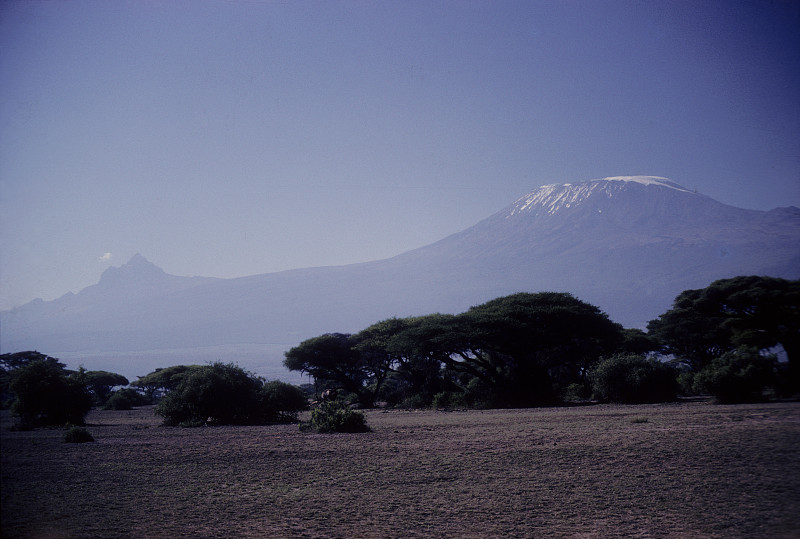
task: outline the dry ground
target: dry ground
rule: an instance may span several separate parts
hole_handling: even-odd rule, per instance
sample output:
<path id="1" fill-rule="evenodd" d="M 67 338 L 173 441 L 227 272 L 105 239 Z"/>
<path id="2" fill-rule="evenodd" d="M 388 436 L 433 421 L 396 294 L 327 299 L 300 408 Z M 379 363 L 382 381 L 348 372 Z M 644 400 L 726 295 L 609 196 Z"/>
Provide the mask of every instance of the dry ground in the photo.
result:
<path id="1" fill-rule="evenodd" d="M 2 537 L 616 537 L 800 537 L 800 403 L 723 406 L 695 402 L 652 406 L 610 406 L 482 411 L 369 411 L 366 415 L 374 433 L 325 435 L 301 433 L 296 425 L 183 429 L 161 427 L 151 408 L 124 412 L 94 411 L 87 419 L 96 444 L 63 444 L 63 430 L 9 431 L 8 411 L 2 417 Z"/>

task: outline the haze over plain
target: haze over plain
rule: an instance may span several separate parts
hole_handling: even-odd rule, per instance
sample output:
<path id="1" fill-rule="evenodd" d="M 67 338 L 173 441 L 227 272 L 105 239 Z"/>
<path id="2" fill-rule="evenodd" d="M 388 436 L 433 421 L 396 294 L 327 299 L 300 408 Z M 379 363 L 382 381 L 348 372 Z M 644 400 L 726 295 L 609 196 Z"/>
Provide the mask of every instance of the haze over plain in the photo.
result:
<path id="1" fill-rule="evenodd" d="M 661 175 L 727 204 L 761 210 L 800 204 L 800 6 L 790 2 L 743 3 L 707 1 L 695 3 L 585 2 L 268 2 L 9 2 L 0 6 L 0 310 L 40 297 L 49 300 L 96 283 L 105 268 L 123 263 L 139 252 L 170 274 L 233 277 L 301 267 L 344 264 L 388 257 L 432 242 L 473 225 L 539 185 L 629 174 Z"/>

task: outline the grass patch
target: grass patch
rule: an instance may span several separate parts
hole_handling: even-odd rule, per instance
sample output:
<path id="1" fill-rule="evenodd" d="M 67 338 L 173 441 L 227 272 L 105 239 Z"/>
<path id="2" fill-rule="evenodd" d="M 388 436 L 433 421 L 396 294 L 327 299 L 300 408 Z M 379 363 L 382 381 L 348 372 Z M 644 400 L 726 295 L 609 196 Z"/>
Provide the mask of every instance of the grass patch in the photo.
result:
<path id="1" fill-rule="evenodd" d="M 82 427 L 74 426 L 71 427 L 64 433 L 63 440 L 66 443 L 86 443 L 95 441 L 93 437 L 88 430 Z"/>

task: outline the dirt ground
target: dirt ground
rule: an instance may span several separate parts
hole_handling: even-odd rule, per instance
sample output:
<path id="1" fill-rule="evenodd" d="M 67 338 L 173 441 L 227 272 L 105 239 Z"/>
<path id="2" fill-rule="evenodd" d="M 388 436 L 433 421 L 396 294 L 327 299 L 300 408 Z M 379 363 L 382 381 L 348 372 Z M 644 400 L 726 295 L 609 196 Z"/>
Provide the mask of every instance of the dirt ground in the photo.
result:
<path id="1" fill-rule="evenodd" d="M 96 443 L 63 444 L 63 429 L 11 432 L 8 411 L 1 416 L 2 456 L 2 537 L 54 538 L 59 537 L 427 537 L 800 537 L 800 402 L 727 406 L 695 402 L 661 405 L 580 407 L 479 411 L 367 411 L 371 433 L 322 435 L 300 432 L 296 425 L 181 429 L 162 427 L 150 407 L 127 412 L 93 411 L 86 420 Z"/>

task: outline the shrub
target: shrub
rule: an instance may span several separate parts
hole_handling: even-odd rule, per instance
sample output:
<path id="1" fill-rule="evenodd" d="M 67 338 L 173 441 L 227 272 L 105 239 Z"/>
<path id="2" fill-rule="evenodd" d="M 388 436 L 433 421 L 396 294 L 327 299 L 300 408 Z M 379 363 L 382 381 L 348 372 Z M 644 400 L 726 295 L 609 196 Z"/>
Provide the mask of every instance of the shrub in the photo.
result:
<path id="1" fill-rule="evenodd" d="M 180 383 L 161 400 L 156 408 L 156 413 L 164 418 L 164 424 L 172 426 L 200 426 L 205 424 L 232 425 L 249 425 L 294 420 L 298 411 L 306 407 L 306 397 L 301 389 L 281 382 L 270 382 L 265 385 L 261 379 L 233 364 L 216 363 L 206 366 L 193 368 L 181 378 Z"/>
<path id="2" fill-rule="evenodd" d="M 427 400 L 425 396 L 421 394 L 412 394 L 403 399 L 398 404 L 397 402 L 396 407 L 403 409 L 420 409 L 428 407 L 430 404 Z"/>
<path id="3" fill-rule="evenodd" d="M 73 426 L 65 432 L 63 439 L 64 443 L 82 443 L 93 442 L 95 441 L 93 437 L 88 430 L 82 427 Z"/>
<path id="4" fill-rule="evenodd" d="M 591 396 L 591 389 L 586 386 L 586 384 L 578 383 L 572 383 L 563 392 L 562 398 L 566 402 L 579 402 L 589 400 Z"/>
<path id="5" fill-rule="evenodd" d="M 198 426 L 206 423 L 219 424 L 248 424 L 254 422 L 254 413 L 257 409 L 258 392 L 261 387 L 261 382 L 251 374 L 232 364 L 214 363 L 215 364 L 194 369 L 184 376 L 176 388 L 168 393 L 159 403 L 155 412 L 164 418 L 164 424 L 172 426 Z"/>
<path id="6" fill-rule="evenodd" d="M 17 396 L 12 405 L 12 413 L 20 419 L 22 429 L 40 426 L 59 426 L 67 424 L 83 425 L 85 416 L 92 407 L 92 397 L 83 384 L 66 370 L 63 364 L 51 358 L 47 360 L 37 359 L 13 370 L 9 389 Z"/>
<path id="7" fill-rule="evenodd" d="M 694 390 L 711 394 L 717 402 L 726 403 L 755 402 L 764 400 L 764 391 L 775 383 L 775 373 L 776 363 L 775 356 L 762 356 L 756 348 L 741 347 L 737 350 L 729 352 L 714 360 L 694 377 Z"/>
<path id="8" fill-rule="evenodd" d="M 683 371 L 678 374 L 677 380 L 678 382 L 679 391 L 682 396 L 687 397 L 693 396 L 697 394 L 694 388 L 694 381 L 696 373 L 691 371 Z"/>
<path id="9" fill-rule="evenodd" d="M 112 393 L 106 402 L 104 409 L 109 410 L 131 410 L 133 407 L 146 405 L 150 403 L 149 399 L 132 388 L 123 388 Z"/>
<path id="10" fill-rule="evenodd" d="M 436 409 L 445 409 L 468 408 L 468 404 L 465 400 L 465 395 L 463 391 L 443 391 L 435 395 L 431 406 Z"/>
<path id="11" fill-rule="evenodd" d="M 637 403 L 669 402 L 676 400 L 677 390 L 676 371 L 667 364 L 635 354 L 622 354 L 600 361 L 590 375 L 594 397 L 603 401 L 632 404 Z"/>
<path id="12" fill-rule="evenodd" d="M 296 422 L 298 413 L 308 407 L 308 400 L 305 392 L 302 388 L 286 383 L 278 381 L 272 381 L 264 384 L 260 391 L 261 413 L 264 422 Z"/>
<path id="13" fill-rule="evenodd" d="M 327 401 L 320 404 L 312 410 L 310 422 L 301 424 L 301 429 L 310 429 L 320 433 L 330 433 L 334 432 L 345 433 L 352 433 L 369 432 L 371 429 L 367 426 L 365 417 L 363 413 L 349 408 L 340 401 Z"/>

